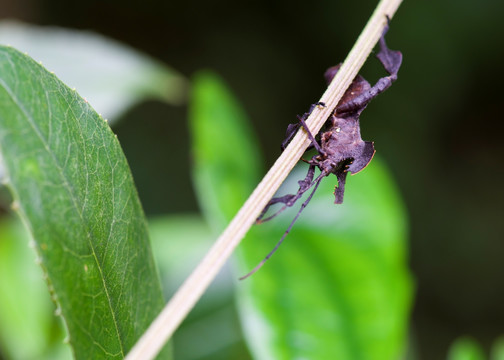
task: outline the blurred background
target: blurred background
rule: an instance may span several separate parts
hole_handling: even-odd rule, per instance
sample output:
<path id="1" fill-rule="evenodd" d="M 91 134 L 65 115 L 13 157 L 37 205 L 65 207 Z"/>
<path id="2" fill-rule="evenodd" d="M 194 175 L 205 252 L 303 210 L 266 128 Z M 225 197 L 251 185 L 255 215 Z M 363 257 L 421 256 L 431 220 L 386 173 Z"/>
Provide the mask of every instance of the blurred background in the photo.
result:
<path id="1" fill-rule="evenodd" d="M 500 66 L 504 58 L 503 25 L 504 2 L 493 0 L 426 1 L 422 2 L 405 0 L 392 21 L 387 40 L 389 48 L 402 51 L 404 58 L 398 81 L 368 107 L 361 117 L 363 139 L 375 141 L 375 148 L 388 165 L 399 186 L 409 213 L 410 225 L 410 265 L 417 285 L 411 323 L 411 344 L 419 359 L 443 359 L 453 340 L 466 334 L 480 342 L 487 351 L 498 336 L 504 334 L 504 264 L 501 259 L 504 252 L 503 121 L 501 110 L 504 94 L 501 85 L 504 74 Z M 244 106 L 258 135 L 267 167 L 276 159 L 286 126 L 318 100 L 325 87 L 323 76 L 325 69 L 344 59 L 376 5 L 377 1 L 324 1 L 312 2 L 262 1 L 239 3 L 228 1 L 203 2 L 150 0 L 145 2 L 89 0 L 77 3 L 60 0 L 0 0 L 0 19 L 15 19 L 34 24 L 91 30 L 122 42 L 148 54 L 188 77 L 198 70 L 208 68 L 214 70 L 224 78 Z M 129 110 L 114 127 L 131 166 L 145 211 L 150 216 L 169 213 L 197 212 L 198 207 L 190 181 L 187 107 L 147 101 Z M 361 73 L 372 83 L 384 74 L 377 60 L 369 59 Z"/>

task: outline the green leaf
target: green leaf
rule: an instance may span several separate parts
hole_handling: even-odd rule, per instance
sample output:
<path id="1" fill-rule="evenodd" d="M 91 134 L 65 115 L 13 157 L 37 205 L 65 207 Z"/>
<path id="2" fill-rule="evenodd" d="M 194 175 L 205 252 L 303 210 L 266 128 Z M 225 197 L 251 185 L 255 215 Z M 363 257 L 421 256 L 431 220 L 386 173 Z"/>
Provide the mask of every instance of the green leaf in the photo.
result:
<path id="1" fill-rule="evenodd" d="M 406 264 L 405 242 L 406 234 L 404 211 L 385 169 L 377 158 L 365 171 L 348 179 L 344 205 L 334 205 L 333 191 L 336 178 L 326 178 L 277 253 L 255 274 L 237 287 L 239 307 L 251 347 L 257 358 L 364 359 L 398 359 L 405 349 L 411 294 L 411 284 Z M 244 241 L 239 252 L 242 273 L 248 272 L 269 252 L 285 230 L 299 208 L 300 204 L 271 222 L 255 227 Z M 291 193 L 297 190 L 296 180 L 304 178 L 307 166 L 299 166 L 279 193 Z"/>
<path id="2" fill-rule="evenodd" d="M 229 267 L 225 267 L 207 290 L 203 298 L 195 307 L 177 330 L 172 339 L 174 350 L 174 358 L 179 359 L 244 359 L 250 357 L 243 341 L 233 300 L 234 291 L 230 277 Z M 160 274 L 166 294 L 173 294 L 202 258 L 215 239 L 208 225 L 200 215 L 169 215 L 149 219 L 149 227 L 154 255 L 160 270 Z"/>
<path id="3" fill-rule="evenodd" d="M 483 360 L 486 358 L 481 347 L 474 339 L 466 337 L 461 337 L 454 342 L 451 347 L 448 356 L 448 360 Z"/>
<path id="4" fill-rule="evenodd" d="M 133 105 L 146 98 L 153 98 L 172 104 L 180 104 L 185 101 L 187 89 L 187 81 L 173 69 L 123 44 L 93 32 L 46 26 L 38 26 L 5 20 L 0 22 L 0 44 L 9 45 L 27 53 L 33 58 L 43 63 L 46 68 L 52 71 L 68 86 L 75 87 L 80 94 L 90 102 L 97 111 L 112 122 Z"/>
<path id="5" fill-rule="evenodd" d="M 0 341 L 2 353 L 11 359 L 67 359 L 71 358 L 70 348 L 62 341 L 65 336 L 61 322 L 54 317 L 54 307 L 43 279 L 42 269 L 35 262 L 35 253 L 28 245 L 30 240 L 26 230 L 19 221 L 6 217 L 0 220 Z M 61 354 L 58 358 L 55 354 Z"/>
<path id="6" fill-rule="evenodd" d="M 277 253 L 254 275 L 237 285 L 237 301 L 249 347 L 256 359 L 392 359 L 400 357 L 405 348 L 412 288 L 406 257 L 407 228 L 405 210 L 391 178 L 378 158 L 364 172 L 348 178 L 344 205 L 334 205 L 333 189 L 337 179 L 331 176 L 325 179 L 312 200 Z M 257 171 L 245 171 L 244 164 L 257 164 L 259 150 L 253 147 L 255 141 L 243 118 L 222 120 L 222 114 L 234 114 L 225 107 L 233 101 L 219 101 L 223 92 L 230 96 L 221 86 L 210 86 L 201 80 L 194 83 L 196 88 L 205 86 L 207 92 L 213 91 L 214 101 L 201 101 L 197 89 L 193 101 L 200 110 L 191 118 L 194 141 L 195 160 L 194 177 L 205 181 L 195 181 L 202 205 L 209 220 L 229 219 L 257 183 Z M 253 227 L 238 249 L 239 276 L 247 273 L 274 247 L 301 205 L 302 199 L 296 206 L 268 223 Z M 297 181 L 305 177 L 307 166 L 301 165 L 287 180 L 278 194 L 293 193 L 298 189 Z M 245 152 L 235 144 L 248 144 Z M 211 129 L 211 137 L 203 130 Z M 213 95 L 205 93 L 205 98 L 210 99 Z M 225 204 L 233 203 L 232 211 Z M 234 145 L 227 143 L 231 137 Z"/>
<path id="7" fill-rule="evenodd" d="M 155 259 L 158 266 L 161 278 L 163 282 L 163 288 L 167 297 L 174 293 L 193 269 L 203 257 L 215 238 L 214 237 L 207 224 L 200 215 L 186 215 L 179 215 L 161 216 L 149 219 L 149 231 Z M 229 288 L 225 291 L 220 291 L 218 295 L 227 295 L 223 293 L 229 293 Z M 225 284 L 228 288 L 229 284 Z"/>
<path id="8" fill-rule="evenodd" d="M 491 354 L 491 360 L 504 360 L 504 336 L 501 335 L 496 339 L 492 345 Z"/>
<path id="9" fill-rule="evenodd" d="M 14 198 L 13 208 L 17 210 L 31 232 L 54 299 L 67 327 L 70 345 L 77 359 L 123 358 L 162 307 L 164 302 L 149 243 L 146 222 L 127 163 L 119 144 L 106 122 L 74 91 L 69 88 L 29 57 L 9 47 L 0 47 L 0 147 L 7 173 L 7 181 Z"/>
<path id="10" fill-rule="evenodd" d="M 190 122 L 194 163 L 193 177 L 198 198 L 205 216 L 214 228 L 221 230 L 235 214 L 241 206 L 259 179 L 260 163 L 259 150 L 252 130 L 247 120 L 246 115 L 218 76 L 208 71 L 202 71 L 194 76 L 190 113 Z"/>

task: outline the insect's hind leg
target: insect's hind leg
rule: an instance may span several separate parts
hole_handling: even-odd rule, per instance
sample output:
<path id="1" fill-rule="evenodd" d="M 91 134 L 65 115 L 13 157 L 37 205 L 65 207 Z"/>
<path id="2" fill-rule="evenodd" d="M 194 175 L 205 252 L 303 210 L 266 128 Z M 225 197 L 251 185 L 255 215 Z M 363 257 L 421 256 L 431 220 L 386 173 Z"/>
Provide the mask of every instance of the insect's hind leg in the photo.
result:
<path id="1" fill-rule="evenodd" d="M 239 280 L 243 280 L 254 274 L 258 270 L 262 267 L 267 260 L 275 253 L 286 237 L 289 233 L 293 226 L 297 220 L 301 213 L 308 204 L 312 198 L 320 183 L 322 179 L 326 174 L 322 171 L 310 187 L 314 186 L 313 190 L 305 201 L 301 206 L 299 211 L 291 222 L 289 226 L 275 246 L 257 266 L 251 271 L 247 274 L 239 278 Z"/>
<path id="2" fill-rule="evenodd" d="M 389 74 L 388 76 L 380 78 L 369 90 L 363 93 L 352 100 L 337 107 L 336 110 L 341 113 L 362 109 L 374 98 L 381 93 L 388 89 L 397 78 L 397 74 L 402 62 L 402 52 L 390 50 L 387 46 L 385 40 L 385 34 L 387 33 L 389 26 L 387 25 L 382 33 L 379 41 L 380 51 L 376 56 Z"/>
<path id="3" fill-rule="evenodd" d="M 303 180 L 298 181 L 299 188 L 296 194 L 290 194 L 280 197 L 272 198 L 263 210 L 259 216 L 256 220 L 256 223 L 260 223 L 268 221 L 277 216 L 287 208 L 293 206 L 298 199 L 308 190 L 314 185 L 313 181 L 315 170 L 315 165 L 311 163 L 306 176 Z M 269 208 L 277 203 L 281 203 L 285 205 L 273 214 L 265 218 L 264 217 Z"/>
<path id="4" fill-rule="evenodd" d="M 397 76 L 398 71 L 402 63 L 402 53 L 399 51 L 394 51 L 389 49 L 386 44 L 385 39 L 385 35 L 389 28 L 388 23 L 381 36 L 379 41 L 380 51 L 376 56 L 380 61 L 386 70 L 390 75 L 394 77 L 394 81 Z"/>

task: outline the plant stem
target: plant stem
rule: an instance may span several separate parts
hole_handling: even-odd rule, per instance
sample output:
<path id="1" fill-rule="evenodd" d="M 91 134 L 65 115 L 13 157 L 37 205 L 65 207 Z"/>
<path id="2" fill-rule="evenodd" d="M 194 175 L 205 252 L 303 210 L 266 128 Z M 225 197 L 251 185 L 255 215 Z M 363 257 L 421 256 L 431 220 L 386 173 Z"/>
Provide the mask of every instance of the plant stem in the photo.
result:
<path id="1" fill-rule="evenodd" d="M 310 143 L 306 131 L 299 131 L 262 180 L 206 255 L 183 284 L 126 357 L 127 360 L 146 359 L 154 358 L 196 303 L 253 224 L 260 213 L 296 164 Z M 386 16 L 392 18 L 402 0 L 381 0 L 355 44 L 338 72 L 319 101 L 327 105 L 323 108 L 315 107 L 306 122 L 312 134 L 317 134 L 330 115 L 366 60 L 382 33 L 387 21 Z"/>

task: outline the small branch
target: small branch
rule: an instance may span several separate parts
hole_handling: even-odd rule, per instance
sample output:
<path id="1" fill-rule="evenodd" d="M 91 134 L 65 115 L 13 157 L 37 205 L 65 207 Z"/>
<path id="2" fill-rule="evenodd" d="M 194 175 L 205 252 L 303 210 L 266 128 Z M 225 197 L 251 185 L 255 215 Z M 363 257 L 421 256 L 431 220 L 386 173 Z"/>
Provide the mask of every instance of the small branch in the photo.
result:
<path id="1" fill-rule="evenodd" d="M 154 358 L 196 303 L 252 225 L 263 209 L 304 153 L 310 142 L 305 131 L 299 131 L 221 235 L 203 259 L 183 284 L 126 357 L 127 360 L 146 359 Z M 306 122 L 313 134 L 317 134 L 357 74 L 380 37 L 386 23 L 386 15 L 391 19 L 402 0 L 381 0 L 360 36 L 333 80 L 319 101 L 327 105 L 323 108 L 315 107 Z"/>

